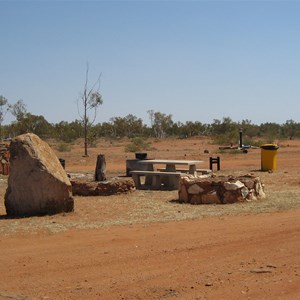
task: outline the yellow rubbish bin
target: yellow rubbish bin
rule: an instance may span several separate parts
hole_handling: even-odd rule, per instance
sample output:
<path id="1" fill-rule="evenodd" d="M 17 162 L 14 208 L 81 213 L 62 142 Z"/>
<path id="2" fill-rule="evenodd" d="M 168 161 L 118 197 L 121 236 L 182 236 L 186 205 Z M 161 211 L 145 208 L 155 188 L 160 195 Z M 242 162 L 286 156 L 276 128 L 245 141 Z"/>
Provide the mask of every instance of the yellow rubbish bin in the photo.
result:
<path id="1" fill-rule="evenodd" d="M 275 144 L 265 144 L 261 145 L 261 167 L 262 171 L 267 171 L 272 170 L 270 171 L 275 171 L 277 167 L 276 162 L 277 164 L 277 151 L 279 147 Z"/>

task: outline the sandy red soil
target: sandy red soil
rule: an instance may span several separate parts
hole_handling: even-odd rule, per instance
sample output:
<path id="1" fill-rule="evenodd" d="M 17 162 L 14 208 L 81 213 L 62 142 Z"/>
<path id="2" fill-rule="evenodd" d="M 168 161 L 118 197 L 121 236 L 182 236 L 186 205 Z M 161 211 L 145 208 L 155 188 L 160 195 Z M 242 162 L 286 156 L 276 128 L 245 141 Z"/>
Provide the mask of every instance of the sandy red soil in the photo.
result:
<path id="1" fill-rule="evenodd" d="M 281 141 L 277 161 L 277 171 L 273 173 L 260 172 L 260 150 L 251 150 L 246 154 L 215 153 L 217 147 L 204 139 L 179 140 L 157 141 L 152 145 L 157 149 L 149 151 L 150 156 L 158 158 L 181 158 L 204 159 L 208 168 L 208 157 L 219 155 L 221 159 L 221 171 L 225 173 L 252 172 L 260 176 L 265 184 L 268 197 L 262 203 L 269 210 L 254 209 L 262 204 L 245 204 L 242 211 L 239 205 L 227 206 L 224 212 L 222 206 L 207 206 L 203 209 L 219 213 L 199 217 L 202 212 L 198 206 L 175 204 L 162 200 L 176 197 L 176 192 L 161 192 L 153 191 L 143 194 L 138 192 L 107 197 L 75 197 L 75 213 L 20 219 L 6 219 L 3 203 L 0 208 L 0 299 L 275 299 L 300 299 L 300 203 L 299 199 L 300 185 L 299 171 L 300 159 L 300 141 Z M 102 141 L 97 148 L 91 148 L 89 158 L 82 158 L 82 148 L 75 145 L 72 151 L 58 154 L 66 159 L 66 170 L 70 172 L 93 172 L 97 153 L 106 154 L 108 175 L 125 174 L 125 158 L 132 158 L 133 154 L 124 153 L 124 141 L 112 142 Z M 130 224 L 130 218 L 142 208 L 139 200 L 142 196 L 149 199 L 149 204 L 164 205 L 164 210 L 172 209 L 179 214 L 185 213 L 187 217 L 164 219 L 164 211 L 157 212 L 157 221 L 148 221 L 148 215 Z M 121 216 L 124 223 L 101 226 L 96 221 L 104 222 L 110 218 L 116 221 Z M 47 224 L 60 226 L 57 231 L 50 231 Z M 2 198 L 5 191 L 4 181 L 1 194 Z M 88 227 L 89 222 L 100 226 Z M 86 224 L 79 228 L 83 218 Z M 281 196 L 273 202 L 277 194 Z M 195 209 L 198 215 L 192 215 Z M 207 155 L 203 150 L 210 150 Z M 134 204 L 134 212 L 130 210 Z M 247 205 L 252 205 L 249 211 Z"/>

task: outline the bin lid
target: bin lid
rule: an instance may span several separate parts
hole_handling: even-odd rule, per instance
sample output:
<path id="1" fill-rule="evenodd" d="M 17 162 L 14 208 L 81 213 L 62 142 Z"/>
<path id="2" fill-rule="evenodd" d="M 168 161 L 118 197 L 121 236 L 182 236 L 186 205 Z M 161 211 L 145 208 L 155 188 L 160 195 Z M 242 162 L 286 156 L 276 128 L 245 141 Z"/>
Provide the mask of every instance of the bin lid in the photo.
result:
<path id="1" fill-rule="evenodd" d="M 278 145 L 274 144 L 264 144 L 260 146 L 262 149 L 267 150 L 276 150 L 280 147 Z"/>

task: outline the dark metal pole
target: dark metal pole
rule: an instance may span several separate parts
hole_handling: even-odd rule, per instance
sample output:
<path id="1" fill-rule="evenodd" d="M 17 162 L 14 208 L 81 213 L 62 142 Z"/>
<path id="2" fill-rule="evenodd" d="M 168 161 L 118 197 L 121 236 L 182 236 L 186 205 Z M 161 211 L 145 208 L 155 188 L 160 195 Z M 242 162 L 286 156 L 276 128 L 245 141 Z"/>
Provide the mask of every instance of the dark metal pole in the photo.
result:
<path id="1" fill-rule="evenodd" d="M 240 142 L 240 148 L 243 148 L 243 132 L 241 127 L 239 132 Z"/>

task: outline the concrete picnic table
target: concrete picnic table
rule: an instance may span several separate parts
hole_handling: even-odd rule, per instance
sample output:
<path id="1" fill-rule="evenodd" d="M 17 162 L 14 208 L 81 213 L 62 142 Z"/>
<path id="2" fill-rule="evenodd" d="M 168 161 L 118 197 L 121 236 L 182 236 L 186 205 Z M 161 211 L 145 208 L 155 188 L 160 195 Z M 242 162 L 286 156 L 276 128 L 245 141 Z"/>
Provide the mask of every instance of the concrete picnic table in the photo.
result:
<path id="1" fill-rule="evenodd" d="M 148 187 L 158 189 L 164 188 L 171 189 L 178 189 L 179 178 L 185 175 L 181 172 L 185 172 L 195 175 L 197 171 L 196 165 L 204 162 L 199 160 L 180 160 L 158 159 L 147 159 L 138 161 L 137 164 L 145 165 L 147 170 L 134 170 L 130 172 L 134 180 L 137 189 Z M 184 165 L 188 166 L 188 170 L 176 169 L 177 165 Z M 154 169 L 154 165 L 165 165 L 165 168 L 161 169 Z M 145 176 L 145 184 L 142 186 L 140 176 Z"/>
<path id="2" fill-rule="evenodd" d="M 165 167 L 164 171 L 167 172 L 175 172 L 177 171 L 176 166 L 179 165 L 184 165 L 188 166 L 188 173 L 193 175 L 197 172 L 196 165 L 202 163 L 205 161 L 199 160 L 180 160 L 160 159 L 150 159 L 148 160 L 142 160 L 138 161 L 138 164 L 142 164 L 149 165 L 148 171 L 149 170 L 150 171 L 154 170 L 154 165 L 160 164 L 161 165 L 165 165 Z"/>

